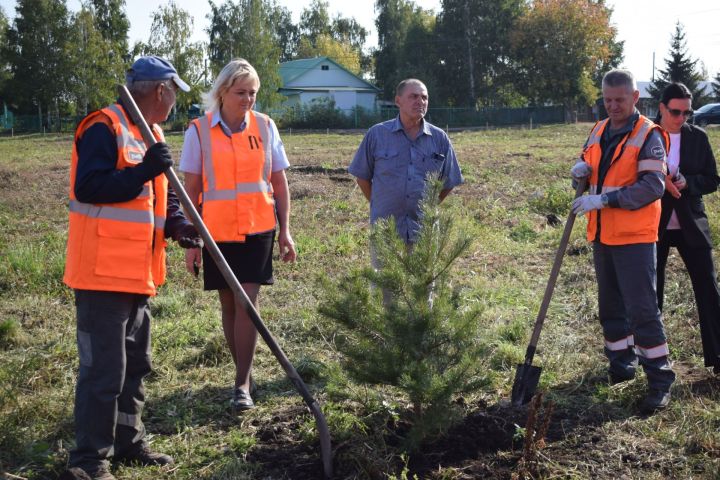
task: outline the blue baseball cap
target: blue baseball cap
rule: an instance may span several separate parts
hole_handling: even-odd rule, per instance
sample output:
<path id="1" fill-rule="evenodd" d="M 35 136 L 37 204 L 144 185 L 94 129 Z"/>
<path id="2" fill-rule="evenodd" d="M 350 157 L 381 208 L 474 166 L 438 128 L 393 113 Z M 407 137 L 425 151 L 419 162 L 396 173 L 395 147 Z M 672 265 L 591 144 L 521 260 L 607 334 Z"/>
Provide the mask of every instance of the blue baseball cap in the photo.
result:
<path id="1" fill-rule="evenodd" d="M 170 62 L 163 58 L 154 55 L 140 57 L 136 60 L 126 74 L 126 79 L 128 83 L 139 81 L 147 81 L 172 79 L 179 89 L 186 92 L 190 92 L 190 87 L 178 75 L 176 70 Z"/>

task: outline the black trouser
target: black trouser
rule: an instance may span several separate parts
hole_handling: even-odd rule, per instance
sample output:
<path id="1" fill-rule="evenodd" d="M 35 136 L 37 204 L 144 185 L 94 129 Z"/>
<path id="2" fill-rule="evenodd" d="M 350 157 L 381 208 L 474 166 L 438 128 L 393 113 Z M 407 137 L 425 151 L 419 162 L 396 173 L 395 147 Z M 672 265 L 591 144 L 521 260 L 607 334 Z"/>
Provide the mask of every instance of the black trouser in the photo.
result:
<path id="1" fill-rule="evenodd" d="M 140 417 L 144 402 L 143 378 L 151 372 L 150 347 L 150 315 L 147 296 L 129 293 L 76 290 L 77 328 L 77 338 L 80 366 L 76 389 L 75 406 L 76 446 L 70 453 L 69 467 L 82 467 L 86 472 L 93 472 L 103 465 L 107 465 L 109 456 L 124 454 L 144 441 L 145 430 Z"/>
<path id="2" fill-rule="evenodd" d="M 685 265 L 691 280 L 698 312 L 705 367 L 713 366 L 720 369 L 720 292 L 718 288 L 717 277 L 713 262 L 711 247 L 692 247 L 687 244 L 681 230 L 667 230 L 657 245 L 657 292 L 659 308 L 663 308 L 664 294 L 665 272 L 670 247 L 676 247 Z"/>

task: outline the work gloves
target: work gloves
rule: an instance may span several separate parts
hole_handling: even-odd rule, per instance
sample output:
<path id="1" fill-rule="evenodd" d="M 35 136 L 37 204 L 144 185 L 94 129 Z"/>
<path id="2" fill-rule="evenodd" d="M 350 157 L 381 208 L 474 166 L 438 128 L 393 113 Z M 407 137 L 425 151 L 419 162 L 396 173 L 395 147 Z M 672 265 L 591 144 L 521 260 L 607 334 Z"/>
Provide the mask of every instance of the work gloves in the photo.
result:
<path id="1" fill-rule="evenodd" d="M 571 175 L 574 180 L 579 180 L 582 178 L 588 177 L 592 172 L 592 168 L 585 161 L 579 160 L 570 170 Z"/>
<path id="2" fill-rule="evenodd" d="M 602 209 L 607 205 L 603 200 L 603 194 L 597 194 L 595 195 L 587 195 L 581 196 L 575 199 L 572 204 L 572 212 L 577 215 L 581 215 L 590 211 Z"/>
<path id="3" fill-rule="evenodd" d="M 163 142 L 158 142 L 149 148 L 145 154 L 142 163 L 138 165 L 134 168 L 140 179 L 143 183 L 152 179 L 166 171 L 173 163 L 171 152 L 167 144 Z"/>
<path id="4" fill-rule="evenodd" d="M 203 248 L 203 242 L 200 236 L 195 228 L 192 224 L 188 224 L 181 227 L 178 231 L 174 236 L 174 238 L 182 248 L 186 249 L 195 248 Z"/>

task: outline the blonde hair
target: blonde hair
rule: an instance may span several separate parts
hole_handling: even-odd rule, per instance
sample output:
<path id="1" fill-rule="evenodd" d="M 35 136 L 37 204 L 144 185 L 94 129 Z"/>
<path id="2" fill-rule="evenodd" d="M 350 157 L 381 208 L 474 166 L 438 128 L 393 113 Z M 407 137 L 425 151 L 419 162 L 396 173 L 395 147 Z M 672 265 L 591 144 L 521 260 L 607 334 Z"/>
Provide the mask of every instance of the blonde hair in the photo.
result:
<path id="1" fill-rule="evenodd" d="M 210 111 L 219 110 L 222 104 L 222 97 L 237 79 L 253 78 L 257 83 L 259 89 L 260 85 L 260 79 L 254 67 L 246 60 L 242 58 L 237 58 L 230 61 L 221 71 L 218 75 L 210 91 L 203 95 L 203 103 L 206 111 Z"/>

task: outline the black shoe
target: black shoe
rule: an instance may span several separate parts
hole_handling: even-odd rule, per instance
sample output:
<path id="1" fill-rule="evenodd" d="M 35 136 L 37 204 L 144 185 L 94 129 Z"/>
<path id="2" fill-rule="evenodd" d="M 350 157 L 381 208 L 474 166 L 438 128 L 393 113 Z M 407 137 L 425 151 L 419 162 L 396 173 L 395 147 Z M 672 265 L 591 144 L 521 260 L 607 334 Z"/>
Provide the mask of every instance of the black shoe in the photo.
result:
<path id="1" fill-rule="evenodd" d="M 141 443 L 139 446 L 120 456 L 116 457 L 117 461 L 128 464 L 137 464 L 145 466 L 157 466 L 170 465 L 174 464 L 173 458 L 169 455 L 157 452 L 153 452 L 147 444 Z"/>
<path id="2" fill-rule="evenodd" d="M 644 414 L 651 414 L 665 409 L 669 404 L 671 396 L 670 392 L 656 389 L 649 389 L 648 393 L 641 403 L 640 406 L 640 411 Z"/>
<path id="3" fill-rule="evenodd" d="M 608 371 L 608 375 L 609 385 L 616 385 L 634 379 L 634 374 L 630 375 L 620 375 L 612 371 Z"/>
<path id="4" fill-rule="evenodd" d="M 243 389 L 238 387 L 234 392 L 233 397 L 230 402 L 231 408 L 237 411 L 242 411 L 251 409 L 255 407 L 255 405 L 249 393 Z"/>

